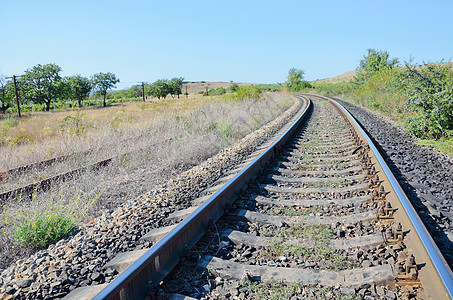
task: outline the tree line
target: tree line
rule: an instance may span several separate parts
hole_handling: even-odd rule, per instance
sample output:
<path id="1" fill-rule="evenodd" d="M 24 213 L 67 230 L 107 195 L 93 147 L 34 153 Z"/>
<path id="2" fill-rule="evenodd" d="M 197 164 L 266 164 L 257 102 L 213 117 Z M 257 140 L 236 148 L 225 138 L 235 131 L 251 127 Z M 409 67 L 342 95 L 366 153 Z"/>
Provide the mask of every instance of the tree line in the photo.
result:
<path id="1" fill-rule="evenodd" d="M 106 106 L 105 98 L 108 90 L 116 87 L 116 84 L 120 82 L 116 75 L 110 72 L 104 73 L 100 72 L 95 74 L 90 78 L 79 75 L 64 77 L 61 76 L 61 67 L 55 64 L 48 64 L 44 65 L 38 64 L 33 67 L 26 70 L 24 75 L 19 77 L 17 87 L 22 102 L 38 104 L 45 104 L 45 111 L 49 111 L 53 101 L 58 100 L 73 100 L 77 101 L 79 106 L 82 106 L 82 101 L 88 97 L 92 90 L 104 96 L 104 100 L 103 105 Z M 14 103 L 15 91 L 11 81 L 6 81 L 5 77 L 0 77 L 0 99 L 1 103 L 0 110 L 4 113 Z"/>
<path id="2" fill-rule="evenodd" d="M 52 104 L 56 101 L 77 101 L 79 107 L 81 107 L 83 101 L 89 97 L 92 92 L 97 96 L 103 97 L 103 106 L 106 106 L 106 99 L 112 97 L 116 97 L 116 95 L 109 96 L 108 91 L 114 88 L 120 81 L 114 73 L 108 72 L 99 72 L 88 78 L 81 75 L 68 76 L 66 77 L 61 76 L 62 68 L 53 63 L 44 65 L 38 64 L 31 68 L 26 70 L 24 75 L 17 77 L 17 90 L 21 104 L 40 104 L 44 106 L 46 111 L 50 110 Z M 184 78 L 180 77 L 169 80 L 164 79 L 160 79 L 151 84 L 134 85 L 130 89 L 114 92 L 120 97 L 127 98 L 136 98 L 142 96 L 151 96 L 159 98 L 166 98 L 169 94 L 173 97 L 182 95 L 182 86 Z M 7 80 L 5 76 L 0 76 L 0 112 L 5 113 L 9 108 L 14 106 L 16 94 L 15 88 L 12 80 Z"/>

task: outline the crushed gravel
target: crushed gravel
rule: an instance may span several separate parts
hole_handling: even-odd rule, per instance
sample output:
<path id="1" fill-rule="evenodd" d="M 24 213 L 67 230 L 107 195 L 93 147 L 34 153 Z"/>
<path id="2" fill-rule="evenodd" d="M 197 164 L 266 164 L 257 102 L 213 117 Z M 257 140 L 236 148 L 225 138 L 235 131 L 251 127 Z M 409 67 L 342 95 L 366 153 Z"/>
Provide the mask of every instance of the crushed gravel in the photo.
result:
<path id="1" fill-rule="evenodd" d="M 117 275 L 114 270 L 102 268 L 105 264 L 120 252 L 150 247 L 152 245 L 139 243 L 139 239 L 151 229 L 169 225 L 166 217 L 176 210 L 190 206 L 190 201 L 200 196 L 203 190 L 207 188 L 221 176 L 246 159 L 257 147 L 265 142 L 270 138 L 303 108 L 303 102 L 295 99 L 293 105 L 278 118 L 245 137 L 232 147 L 222 151 L 208 160 L 176 177 L 157 189 L 152 190 L 137 198 L 127 201 L 115 210 L 106 211 L 90 225 L 83 228 L 73 237 L 63 240 L 42 250 L 27 258 L 19 260 L 3 271 L 0 276 L 0 299 L 50 299 L 63 297 L 75 288 L 84 286 L 109 282 Z"/>
<path id="2" fill-rule="evenodd" d="M 351 103 L 335 99 L 339 101 L 361 124 L 365 128 L 410 200 L 450 266 L 453 268 L 453 156 L 439 153 L 435 148 L 417 145 L 417 138 L 411 136 L 400 127 L 371 111 Z"/>

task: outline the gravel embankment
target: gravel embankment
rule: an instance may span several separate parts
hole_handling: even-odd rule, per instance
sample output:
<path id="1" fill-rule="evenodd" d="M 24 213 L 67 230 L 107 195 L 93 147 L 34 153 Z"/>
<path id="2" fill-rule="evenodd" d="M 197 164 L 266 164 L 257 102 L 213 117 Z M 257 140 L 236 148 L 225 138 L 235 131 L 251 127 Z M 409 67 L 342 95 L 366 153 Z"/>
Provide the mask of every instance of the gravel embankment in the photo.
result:
<path id="1" fill-rule="evenodd" d="M 64 296 L 77 287 L 109 282 L 115 277 L 116 273 L 113 269 L 106 269 L 102 267 L 118 253 L 131 250 L 151 247 L 149 243 L 139 243 L 140 238 L 152 229 L 168 225 L 166 219 L 168 215 L 176 210 L 190 206 L 190 200 L 199 197 L 201 193 L 226 172 L 242 162 L 260 145 L 269 139 L 297 113 L 302 107 L 302 101 L 295 100 L 293 106 L 283 113 L 280 117 L 245 137 L 234 146 L 221 152 L 197 166 L 183 173 L 160 188 L 151 191 L 135 199 L 127 201 L 115 210 L 106 211 L 92 224 L 81 229 L 74 237 L 63 240 L 40 251 L 28 258 L 20 260 L 2 272 L 0 276 L 0 299 L 52 299 Z"/>
<path id="2" fill-rule="evenodd" d="M 417 140 L 389 121 L 368 110 L 351 103 L 339 100 L 362 125 L 366 129 L 407 195 L 431 234 L 451 268 L 453 264 L 453 159 L 451 155 L 442 154 L 433 148 L 417 145 Z"/>

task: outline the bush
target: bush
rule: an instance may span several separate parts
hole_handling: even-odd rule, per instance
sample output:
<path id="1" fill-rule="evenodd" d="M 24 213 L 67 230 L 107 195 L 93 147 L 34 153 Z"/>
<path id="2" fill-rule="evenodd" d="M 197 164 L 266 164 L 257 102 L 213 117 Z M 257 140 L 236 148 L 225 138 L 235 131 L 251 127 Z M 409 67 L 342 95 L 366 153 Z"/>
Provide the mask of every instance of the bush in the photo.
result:
<path id="1" fill-rule="evenodd" d="M 66 134 L 79 136 L 84 134 L 86 129 L 86 127 L 83 123 L 83 119 L 84 113 L 81 113 L 81 110 L 79 109 L 76 114 L 75 116 L 69 116 L 71 115 L 66 116 L 60 125 L 60 130 L 62 133 L 66 133 Z"/>
<path id="2" fill-rule="evenodd" d="M 15 231 L 14 240 L 19 244 L 26 246 L 30 246 L 44 248 L 51 244 L 56 242 L 61 239 L 67 237 L 77 230 L 76 223 L 67 216 L 55 213 L 48 215 L 40 215 L 32 219 L 28 219 L 18 226 Z"/>
<path id="3" fill-rule="evenodd" d="M 250 99 L 258 99 L 260 96 L 260 90 L 255 86 L 241 86 L 236 90 L 236 94 L 235 97 L 237 100 Z"/>
<path id="4" fill-rule="evenodd" d="M 14 116 L 10 115 L 9 114 L 4 123 L 4 125 L 5 125 L 9 127 L 16 127 L 19 123 L 19 122 Z"/>
<path id="5" fill-rule="evenodd" d="M 408 66 L 406 71 L 403 75 L 404 86 L 408 99 L 406 106 L 407 115 L 406 120 L 409 132 L 420 138 L 430 138 L 439 139 L 445 137 L 453 136 L 453 72 L 451 66 L 439 64 L 435 65 L 431 64 L 418 69 Z"/>
<path id="6" fill-rule="evenodd" d="M 226 93 L 226 90 L 222 87 L 221 87 L 214 89 L 210 89 L 208 92 L 209 95 L 222 95 Z"/>

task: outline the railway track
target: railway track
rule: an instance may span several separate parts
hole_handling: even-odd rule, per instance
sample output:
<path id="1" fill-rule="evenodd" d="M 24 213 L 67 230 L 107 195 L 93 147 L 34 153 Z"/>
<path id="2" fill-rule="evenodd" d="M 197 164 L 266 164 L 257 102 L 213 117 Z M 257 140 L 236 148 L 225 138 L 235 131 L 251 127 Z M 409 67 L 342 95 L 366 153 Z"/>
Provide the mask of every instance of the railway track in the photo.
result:
<path id="1" fill-rule="evenodd" d="M 136 149 L 117 155 L 98 160 L 94 162 L 89 162 L 85 165 L 71 169 L 67 171 L 55 174 L 52 170 L 52 166 L 56 164 L 61 163 L 65 165 L 66 170 L 71 163 L 64 163 L 70 159 L 72 159 L 76 165 L 80 165 L 79 158 L 83 161 L 89 161 L 88 156 L 96 153 L 108 147 L 108 146 L 91 149 L 71 154 L 61 156 L 22 166 L 5 171 L 0 172 L 0 183 L 9 179 L 12 183 L 13 187 L 5 191 L 0 191 L 0 202 L 4 203 L 9 200 L 15 199 L 19 197 L 30 197 L 34 191 L 46 191 L 56 183 L 71 179 L 86 171 L 94 169 L 99 169 L 108 165 L 113 161 L 126 157 L 135 153 L 149 149 L 157 144 L 152 144 L 147 146 Z M 137 136 L 131 138 L 125 139 L 121 142 L 137 142 L 141 136 Z M 171 138 L 160 143 L 161 144 L 171 141 Z M 33 180 L 38 177 L 45 177 L 41 179 Z M 23 182 L 17 179 L 21 178 Z M 25 176 L 30 174 L 32 176 Z M 36 174 L 31 173 L 36 172 Z"/>
<path id="2" fill-rule="evenodd" d="M 126 201 L 115 210 L 106 210 L 91 224 L 87 224 L 74 236 L 50 246 L 12 264 L 0 273 L 0 299 L 43 299 L 64 297 L 75 288 L 94 286 L 99 283 L 110 282 L 117 275 L 116 267 L 108 268 L 108 262 L 113 263 L 122 256 L 130 257 L 130 251 L 135 250 L 141 253 L 156 242 L 155 238 L 158 234 L 153 236 L 152 229 L 168 230 L 191 210 L 177 211 L 189 207 L 193 199 L 202 198 L 213 190 L 214 186 L 225 180 L 222 176 L 250 158 L 249 154 L 258 149 L 266 147 L 265 143 L 284 126 L 303 108 L 304 102 L 290 95 L 294 104 L 277 118 L 247 136 L 230 148 L 221 151 L 201 164 L 182 173 L 163 185 L 140 196 Z M 126 266 L 128 262 L 121 262 L 120 268 Z M 74 299 L 84 299 L 77 295 Z"/>
<path id="3" fill-rule="evenodd" d="M 215 194 L 194 201 L 193 206 L 175 214 L 182 222 L 150 232 L 147 237 L 157 242 L 151 249 L 142 251 L 135 262 L 125 262 L 121 268 L 112 264 L 121 273 L 108 285 L 97 287 L 95 299 L 124 299 L 142 296 L 177 299 L 187 297 L 212 299 L 264 297 L 281 293 L 281 298 L 325 297 L 330 298 L 345 296 L 394 299 L 398 298 L 447 299 L 452 297 L 453 280 L 451 271 L 404 194 L 373 145 L 347 112 L 323 97 L 310 95 L 315 107 L 310 106 L 287 133 L 262 152 L 251 158 L 252 162 L 231 172 L 210 191 Z"/>
<path id="4" fill-rule="evenodd" d="M 159 221 L 142 235 L 134 222 L 104 237 L 94 234 L 87 237 L 85 246 L 71 245 L 69 249 L 58 243 L 50 256 L 70 256 L 73 264 L 78 264 L 82 259 L 79 253 L 87 245 L 99 243 L 91 256 L 92 263 L 73 269 L 82 278 L 74 278 L 66 267 L 66 277 L 51 272 L 49 276 L 55 276 L 54 282 L 44 288 L 27 284 L 26 278 L 19 282 L 40 298 L 65 296 L 65 299 L 166 299 L 200 298 L 209 299 L 226 299 L 265 298 L 272 294 L 272 299 L 327 298 L 353 297 L 362 298 L 451 299 L 453 284 L 452 273 L 418 217 L 369 139 L 348 114 L 325 97 L 306 95 L 300 97 L 307 105 L 303 111 L 273 139 L 257 148 L 248 158 L 237 160 L 239 165 L 216 171 L 205 165 L 202 169 L 209 173 L 220 173 L 208 184 L 196 189 L 195 198 L 187 197 L 189 186 L 177 188 L 181 202 L 176 202 L 180 209 L 170 213 L 164 212 L 165 219 Z M 104 239 L 110 240 L 111 247 L 129 249 L 118 243 L 123 238 L 134 245 L 140 237 L 139 250 L 120 252 L 113 257 L 99 246 Z M 136 202 L 143 214 L 141 223 L 151 224 L 153 219 L 149 217 L 158 208 Z M 3 292 L 10 295 L 19 295 L 16 286 L 11 283 Z M 123 218 L 116 213 L 104 217 L 114 226 L 114 220 Z M 130 230 L 137 238 L 125 237 Z M 127 206 L 136 214 L 134 204 Z M 168 212 L 167 203 L 160 208 Z M 96 271 L 102 261 L 102 271 Z M 237 150 L 241 156 L 244 150 Z M 47 256 L 39 256 L 42 261 Z"/>

